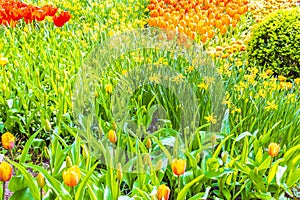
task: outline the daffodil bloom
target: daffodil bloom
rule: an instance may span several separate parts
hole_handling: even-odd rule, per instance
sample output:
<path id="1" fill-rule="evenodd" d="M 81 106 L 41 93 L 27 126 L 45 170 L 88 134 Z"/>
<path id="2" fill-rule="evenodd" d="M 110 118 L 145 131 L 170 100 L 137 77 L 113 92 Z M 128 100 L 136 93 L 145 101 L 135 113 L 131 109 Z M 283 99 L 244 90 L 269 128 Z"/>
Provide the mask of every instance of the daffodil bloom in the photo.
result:
<path id="1" fill-rule="evenodd" d="M 216 124 L 217 122 L 216 116 L 210 115 L 203 118 L 206 119 L 208 123 Z"/>

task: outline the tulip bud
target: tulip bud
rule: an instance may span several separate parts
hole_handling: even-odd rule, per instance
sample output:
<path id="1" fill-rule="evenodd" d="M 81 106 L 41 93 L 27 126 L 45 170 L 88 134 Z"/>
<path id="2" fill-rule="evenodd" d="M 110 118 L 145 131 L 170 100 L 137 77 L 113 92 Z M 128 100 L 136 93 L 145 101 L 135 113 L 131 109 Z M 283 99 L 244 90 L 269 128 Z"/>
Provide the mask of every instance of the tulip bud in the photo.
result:
<path id="1" fill-rule="evenodd" d="M 45 179 L 42 173 L 39 173 L 37 177 L 37 182 L 39 187 L 42 188 L 45 186 Z"/>
<path id="2" fill-rule="evenodd" d="M 163 184 L 159 186 L 157 192 L 157 196 L 158 200 L 168 200 L 169 198 L 170 192 L 170 188 L 167 186 Z"/>
<path id="3" fill-rule="evenodd" d="M 156 168 L 157 170 L 161 170 L 163 163 L 161 159 L 159 160 L 158 160 L 156 164 Z"/>
<path id="4" fill-rule="evenodd" d="M 51 124 L 49 120 L 47 119 L 45 119 L 45 126 L 44 126 L 46 131 L 48 132 L 51 131 Z"/>
<path id="5" fill-rule="evenodd" d="M 122 168 L 121 163 L 118 163 L 117 166 L 117 172 L 116 176 L 118 180 L 122 180 L 123 176 Z"/>
<path id="6" fill-rule="evenodd" d="M 4 133 L 1 137 L 2 145 L 6 150 L 9 150 L 13 148 L 14 146 L 15 141 L 15 137 L 9 132 Z"/>
<path id="7" fill-rule="evenodd" d="M 274 157 L 278 155 L 280 148 L 280 146 L 276 143 L 270 143 L 268 147 L 268 154 L 272 157 Z"/>
<path id="8" fill-rule="evenodd" d="M 117 125 L 116 122 L 113 122 L 112 125 L 112 129 L 115 131 L 117 129 Z"/>
<path id="9" fill-rule="evenodd" d="M 146 146 L 149 150 L 151 148 L 152 142 L 150 138 L 148 138 L 146 142 Z"/>
<path id="10" fill-rule="evenodd" d="M 109 139 L 112 144 L 113 142 L 113 144 L 117 142 L 117 136 L 114 130 L 109 130 L 108 135 L 108 139 Z"/>
<path id="11" fill-rule="evenodd" d="M 228 153 L 226 152 L 222 152 L 221 157 L 222 155 L 222 162 L 225 164 L 227 161 L 228 157 Z"/>
<path id="12" fill-rule="evenodd" d="M 185 171 L 186 165 L 186 160 L 180 159 L 174 159 L 173 163 L 171 165 L 172 170 L 174 174 L 178 176 L 182 175 Z"/>
<path id="13" fill-rule="evenodd" d="M 97 98 L 99 97 L 99 95 L 97 91 L 94 91 L 94 97 Z"/>
<path id="14" fill-rule="evenodd" d="M 113 89 L 111 84 L 106 84 L 105 87 L 105 91 L 108 93 L 112 93 L 112 89 Z"/>
<path id="15" fill-rule="evenodd" d="M 66 160 L 66 164 L 67 168 L 69 168 L 73 166 L 72 161 L 69 155 L 68 157 L 67 155 Z"/>
<path id="16" fill-rule="evenodd" d="M 6 182 L 10 180 L 12 176 L 13 170 L 12 166 L 8 163 L 4 161 L 0 163 L 0 181 Z"/>
<path id="17" fill-rule="evenodd" d="M 6 90 L 6 84 L 4 82 L 2 85 L 2 92 L 5 92 Z"/>

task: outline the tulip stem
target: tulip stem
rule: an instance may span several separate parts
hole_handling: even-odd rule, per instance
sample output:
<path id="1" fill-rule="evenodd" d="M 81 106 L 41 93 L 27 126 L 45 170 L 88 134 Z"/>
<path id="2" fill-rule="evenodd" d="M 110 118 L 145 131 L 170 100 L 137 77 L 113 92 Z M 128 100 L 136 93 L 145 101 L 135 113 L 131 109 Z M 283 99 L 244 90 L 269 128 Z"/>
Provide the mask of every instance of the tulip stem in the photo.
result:
<path id="1" fill-rule="evenodd" d="M 75 189 L 76 188 L 72 187 L 73 194 L 74 196 L 74 200 L 75 198 Z"/>
<path id="2" fill-rule="evenodd" d="M 44 199 L 43 198 L 43 192 L 41 187 L 40 189 L 40 200 Z"/>
<path id="3" fill-rule="evenodd" d="M 180 175 L 178 175 L 178 195 L 180 192 Z"/>
<path id="4" fill-rule="evenodd" d="M 2 199 L 4 200 L 5 196 L 6 184 L 5 180 L 4 182 L 3 180 L 3 189 L 2 193 L 3 191 Z"/>
<path id="5" fill-rule="evenodd" d="M 10 149 L 10 152 L 11 160 L 14 161 L 13 156 L 12 149 Z"/>

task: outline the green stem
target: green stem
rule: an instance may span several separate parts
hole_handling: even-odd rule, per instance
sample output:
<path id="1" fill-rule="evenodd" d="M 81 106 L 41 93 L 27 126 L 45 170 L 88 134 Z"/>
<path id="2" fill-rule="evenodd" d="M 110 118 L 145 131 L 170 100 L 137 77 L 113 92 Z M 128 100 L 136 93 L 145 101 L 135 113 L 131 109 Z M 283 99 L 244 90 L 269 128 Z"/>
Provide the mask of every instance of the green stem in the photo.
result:
<path id="1" fill-rule="evenodd" d="M 44 199 L 43 198 L 43 191 L 41 187 L 40 189 L 40 200 Z"/>
<path id="2" fill-rule="evenodd" d="M 75 188 L 73 187 L 72 186 L 73 196 L 74 194 L 73 199 L 75 200 Z"/>
<path id="3" fill-rule="evenodd" d="M 180 192 L 180 175 L 178 175 L 178 195 Z"/>
<path id="4" fill-rule="evenodd" d="M 9 151 L 10 151 L 11 160 L 14 161 L 13 157 L 13 153 L 11 148 Z"/>
<path id="5" fill-rule="evenodd" d="M 5 180 L 4 182 L 3 180 L 3 192 L 2 199 L 4 200 L 5 196 L 6 184 Z"/>

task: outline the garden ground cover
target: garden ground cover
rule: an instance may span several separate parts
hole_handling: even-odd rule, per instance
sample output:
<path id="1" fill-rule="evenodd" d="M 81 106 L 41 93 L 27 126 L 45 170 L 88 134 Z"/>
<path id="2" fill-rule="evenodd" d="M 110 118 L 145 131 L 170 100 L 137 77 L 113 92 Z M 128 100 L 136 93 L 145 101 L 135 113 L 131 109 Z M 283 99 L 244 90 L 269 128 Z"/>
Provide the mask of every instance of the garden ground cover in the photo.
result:
<path id="1" fill-rule="evenodd" d="M 300 160 L 300 116 L 299 93 L 300 77 L 290 77 L 263 66 L 250 66 L 248 46 L 256 25 L 263 21 L 267 15 L 281 9 L 289 9 L 296 6 L 296 1 L 267 1 L 217 0 L 213 1 L 139 0 L 73 1 L 0 1 L 0 65 L 1 69 L 0 84 L 0 131 L 2 135 L 2 153 L 4 161 L 0 166 L 0 179 L 7 190 L 11 191 L 10 199 L 119 199 L 240 199 L 288 199 L 299 198 Z"/>

